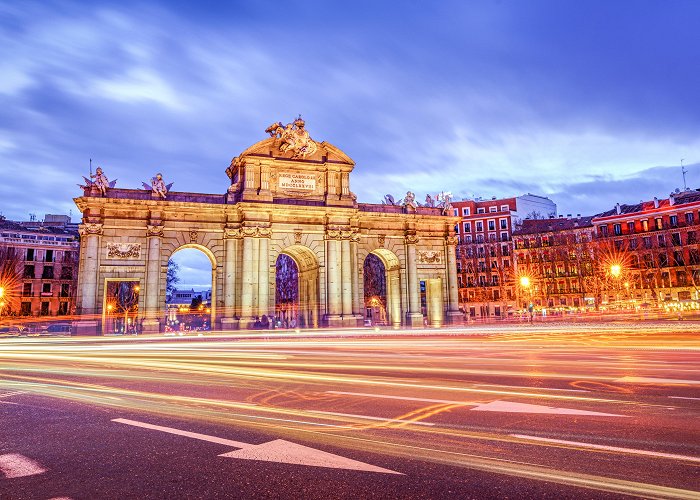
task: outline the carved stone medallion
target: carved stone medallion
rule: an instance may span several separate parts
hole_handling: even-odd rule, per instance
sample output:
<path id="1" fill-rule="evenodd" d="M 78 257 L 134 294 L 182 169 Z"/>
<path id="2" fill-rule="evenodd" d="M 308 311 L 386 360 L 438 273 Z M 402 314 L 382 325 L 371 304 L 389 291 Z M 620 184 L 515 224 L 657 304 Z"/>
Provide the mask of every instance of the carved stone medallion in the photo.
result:
<path id="1" fill-rule="evenodd" d="M 426 251 L 418 251 L 418 260 L 417 258 L 419 264 L 441 264 L 443 260 L 442 253 L 441 251 L 432 250 Z"/>

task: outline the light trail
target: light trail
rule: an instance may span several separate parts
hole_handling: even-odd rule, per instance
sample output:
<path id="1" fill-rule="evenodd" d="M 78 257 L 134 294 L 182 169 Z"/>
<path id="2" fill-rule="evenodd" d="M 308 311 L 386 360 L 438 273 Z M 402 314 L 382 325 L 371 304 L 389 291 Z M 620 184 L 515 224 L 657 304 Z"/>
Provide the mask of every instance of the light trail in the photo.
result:
<path id="1" fill-rule="evenodd" d="M 43 396 L 127 412 L 259 430 L 290 439 L 298 438 L 427 461 L 619 493 L 656 497 L 691 498 L 696 492 L 672 487 L 666 475 L 654 471 L 653 461 L 664 459 L 691 478 L 688 464 L 676 464 L 672 456 L 692 456 L 675 451 L 697 447 L 690 436 L 675 443 L 660 441 L 653 455 L 621 454 L 613 449 L 595 451 L 620 455 L 622 470 L 600 461 L 598 476 L 573 458 L 591 452 L 560 443 L 522 439 L 546 431 L 556 440 L 574 442 L 572 436 L 616 434 L 613 448 L 642 449 L 628 430 L 652 418 L 655 427 L 668 426 L 670 433 L 698 421 L 700 408 L 667 411 L 668 398 L 693 400 L 692 387 L 651 387 L 629 382 L 641 378 L 674 379 L 669 373 L 691 374 L 700 364 L 700 341 L 686 324 L 668 336 L 638 335 L 639 330 L 623 327 L 604 330 L 583 329 L 573 335 L 562 328 L 541 329 L 535 332 L 499 334 L 496 329 L 482 329 L 482 335 L 469 337 L 442 336 L 368 337 L 367 332 L 334 335 L 330 331 L 294 339 L 293 334 L 275 335 L 264 341 L 247 335 L 197 338 L 13 339 L 0 341 L 0 394 L 19 404 Z M 613 408 L 631 418 L 623 426 L 606 417 L 597 417 L 603 424 L 590 424 L 588 417 L 517 416 L 517 421 L 498 412 L 478 415 L 467 407 L 506 398 L 510 401 L 565 406 L 592 412 Z M 625 480 L 640 460 L 647 460 L 648 473 L 658 485 Z"/>

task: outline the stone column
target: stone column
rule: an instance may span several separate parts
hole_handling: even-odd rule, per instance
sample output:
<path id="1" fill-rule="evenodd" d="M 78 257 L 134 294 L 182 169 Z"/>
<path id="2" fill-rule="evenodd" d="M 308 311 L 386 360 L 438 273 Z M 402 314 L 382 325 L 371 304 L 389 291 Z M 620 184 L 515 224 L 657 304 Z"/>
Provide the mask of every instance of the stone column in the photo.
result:
<path id="1" fill-rule="evenodd" d="M 148 244 L 146 274 L 145 305 L 143 328 L 144 333 L 158 333 L 160 330 L 159 305 L 159 301 L 161 265 L 161 239 L 163 236 L 163 225 L 147 225 L 147 236 Z"/>
<path id="2" fill-rule="evenodd" d="M 326 241 L 327 249 L 326 255 L 327 297 L 327 311 L 326 318 L 329 326 L 341 326 L 341 314 L 342 310 L 341 295 L 341 283 L 340 242 L 335 232 L 328 232 Z"/>
<path id="3" fill-rule="evenodd" d="M 223 287 L 224 293 L 224 309 L 221 322 L 222 329 L 238 329 L 238 321 L 234 319 L 237 305 L 235 300 L 236 290 L 236 275 L 238 251 L 238 244 L 240 236 L 240 231 L 236 229 L 224 228 L 225 246 L 224 279 Z"/>
<path id="4" fill-rule="evenodd" d="M 253 242 L 254 238 L 251 236 L 243 236 L 243 260 L 242 281 L 240 321 L 241 328 L 248 328 L 249 324 L 253 317 L 253 301 L 255 280 L 257 273 L 257 261 L 253 255 Z"/>
<path id="5" fill-rule="evenodd" d="M 260 316 L 269 314 L 269 292 L 270 280 L 269 275 L 270 271 L 269 254 L 269 234 L 265 237 L 261 233 L 259 238 L 257 238 L 259 248 L 258 259 L 258 315 Z"/>
<path id="6" fill-rule="evenodd" d="M 79 280 L 77 292 L 78 297 L 80 320 L 74 323 L 76 335 L 96 335 L 98 331 L 98 320 L 97 315 L 102 309 L 96 307 L 97 302 L 100 238 L 103 232 L 103 224 L 87 223 L 79 227 L 83 257 L 79 274 Z"/>
<path id="7" fill-rule="evenodd" d="M 357 235 L 354 236 L 350 243 L 351 264 L 352 286 L 352 298 L 353 306 L 352 304 L 353 313 L 359 321 L 362 317 L 362 310 L 359 285 L 358 262 L 358 242 Z"/>
<path id="8" fill-rule="evenodd" d="M 408 280 L 408 288 L 409 310 L 407 314 L 407 324 L 414 327 L 423 326 L 423 318 L 420 306 L 420 292 L 417 273 L 417 256 L 416 246 L 418 239 L 415 233 L 409 233 L 405 236 L 407 261 L 406 263 Z"/>
<path id="9" fill-rule="evenodd" d="M 341 242 L 342 257 L 341 261 L 342 265 L 341 273 L 342 285 L 342 314 L 344 319 L 351 318 L 353 313 L 352 306 L 353 293 L 352 286 L 352 270 L 350 244 L 350 239 L 343 239 Z"/>
<path id="10" fill-rule="evenodd" d="M 463 315 L 459 310 L 459 292 L 456 262 L 456 252 L 457 238 L 453 235 L 446 237 L 446 244 L 445 248 L 447 257 L 447 264 L 446 271 L 448 287 L 448 306 L 447 319 L 448 323 L 459 323 L 463 321 Z"/>

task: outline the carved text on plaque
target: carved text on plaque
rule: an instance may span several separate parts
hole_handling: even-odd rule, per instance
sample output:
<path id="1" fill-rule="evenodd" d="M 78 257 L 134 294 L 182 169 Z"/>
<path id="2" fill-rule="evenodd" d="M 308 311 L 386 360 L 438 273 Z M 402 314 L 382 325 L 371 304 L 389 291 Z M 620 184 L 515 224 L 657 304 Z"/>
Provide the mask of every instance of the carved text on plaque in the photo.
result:
<path id="1" fill-rule="evenodd" d="M 418 263 L 423 264 L 438 264 L 442 263 L 442 251 L 434 251 L 418 251 Z"/>
<path id="2" fill-rule="evenodd" d="M 280 172 L 278 175 L 278 187 L 283 190 L 302 191 L 315 191 L 316 187 L 316 176 L 313 174 L 286 172 Z"/>

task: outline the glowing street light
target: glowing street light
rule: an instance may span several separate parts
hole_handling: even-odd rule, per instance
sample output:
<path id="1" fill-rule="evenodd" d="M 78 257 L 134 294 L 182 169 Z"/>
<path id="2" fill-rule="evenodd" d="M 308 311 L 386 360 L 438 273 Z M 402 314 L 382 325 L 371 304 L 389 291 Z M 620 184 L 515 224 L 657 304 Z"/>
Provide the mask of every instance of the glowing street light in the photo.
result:
<path id="1" fill-rule="evenodd" d="M 525 288 L 527 288 L 530 286 L 531 282 L 529 277 L 527 276 L 521 276 L 520 279 L 520 285 Z"/>
<path id="2" fill-rule="evenodd" d="M 0 287 L 0 298 L 3 298 L 5 293 L 5 288 L 1 286 Z"/>
<path id="3" fill-rule="evenodd" d="M 621 270 L 622 272 L 621 266 L 618 264 L 612 264 L 610 268 L 610 272 L 613 277 L 618 278 L 621 274 Z"/>

